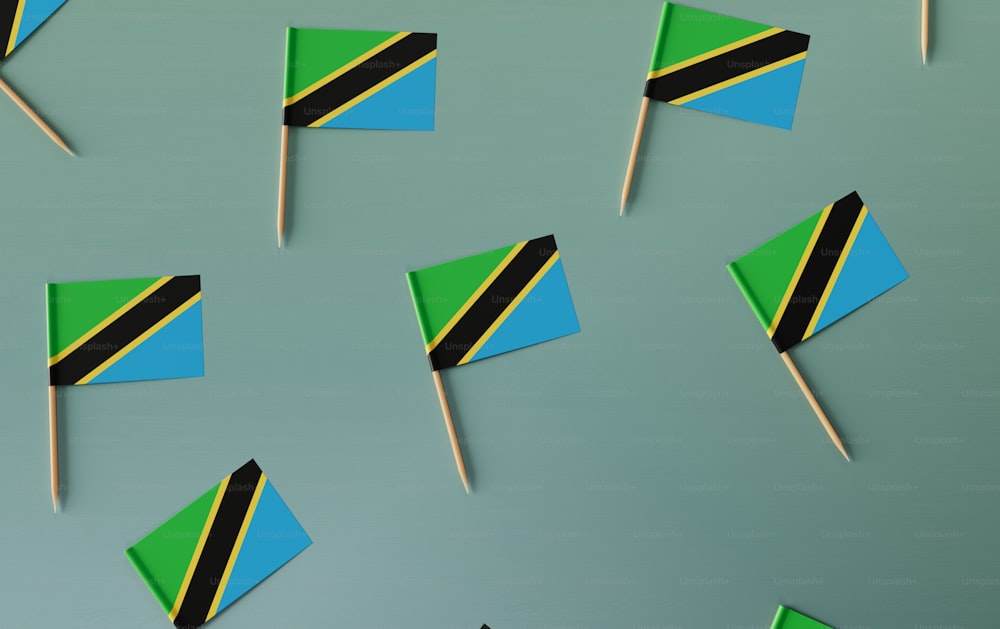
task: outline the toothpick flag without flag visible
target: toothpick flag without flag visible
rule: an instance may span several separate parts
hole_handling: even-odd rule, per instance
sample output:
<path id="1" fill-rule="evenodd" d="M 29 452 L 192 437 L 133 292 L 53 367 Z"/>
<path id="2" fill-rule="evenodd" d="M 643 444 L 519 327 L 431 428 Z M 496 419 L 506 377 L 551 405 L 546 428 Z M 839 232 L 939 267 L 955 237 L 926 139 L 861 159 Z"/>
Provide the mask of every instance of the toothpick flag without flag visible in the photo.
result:
<path id="1" fill-rule="evenodd" d="M 202 376 L 204 372 L 200 276 L 168 276 L 147 278 L 47 284 L 47 307 L 49 368 L 50 422 L 54 509 L 58 503 L 58 461 L 55 396 L 55 385 L 90 384 Z"/>
<path id="2" fill-rule="evenodd" d="M 65 0 L 0 0 L 0 60 L 6 59 L 20 44 L 57 10 L 64 4 Z M 58 146 L 71 155 L 74 155 L 66 144 L 13 90 L 9 85 L 0 79 L 0 90 L 4 91 Z"/>
<path id="3" fill-rule="evenodd" d="M 852 193 L 730 264 L 727 268 L 836 445 L 847 458 L 847 453 L 832 427 L 788 355 L 788 349 L 818 332 L 906 279 L 908 275 L 857 193 Z"/>
<path id="4" fill-rule="evenodd" d="M 193 629 L 202 625 L 273 573 L 311 544 L 311 540 L 255 461 L 252 459 L 127 550 L 125 554 L 177 628 Z"/>
<path id="5" fill-rule="evenodd" d="M 922 0 L 921 5 L 921 46 L 922 62 L 925 66 L 927 62 L 927 58 L 929 39 L 929 0 Z"/>
<path id="6" fill-rule="evenodd" d="M 288 134 L 288 126 L 363 129 L 413 130 L 434 130 L 437 35 L 432 33 L 288 28 L 287 34 L 286 65 L 284 91 L 284 120 L 282 130 L 279 190 L 278 239 L 280 248 L 283 234 Z"/>
<path id="7" fill-rule="evenodd" d="M 621 213 L 627 201 L 647 109 L 650 98 L 689 108 L 791 130 L 810 36 L 792 31 L 666 2 L 663 7 L 622 196 Z"/>
<path id="8" fill-rule="evenodd" d="M 780 604 L 772 624 L 771 629 L 832 629 L 831 627 Z"/>
<path id="9" fill-rule="evenodd" d="M 554 235 L 550 235 L 408 273 L 407 278 L 459 471 L 463 484 L 469 490 L 465 469 L 440 376 L 439 370 L 467 363 L 575 333 L 580 330 Z"/>

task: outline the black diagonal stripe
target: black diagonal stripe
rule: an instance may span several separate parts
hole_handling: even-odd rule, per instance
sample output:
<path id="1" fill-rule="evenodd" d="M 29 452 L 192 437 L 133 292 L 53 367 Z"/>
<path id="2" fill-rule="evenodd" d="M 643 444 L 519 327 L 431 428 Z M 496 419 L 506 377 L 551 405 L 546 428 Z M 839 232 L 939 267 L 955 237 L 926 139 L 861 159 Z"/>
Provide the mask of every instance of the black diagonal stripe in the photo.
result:
<path id="1" fill-rule="evenodd" d="M 200 275 L 188 276 L 177 276 L 171 279 L 54 365 L 50 366 L 50 385 L 74 384 L 176 309 L 200 291 Z"/>
<path id="2" fill-rule="evenodd" d="M 669 101 L 679 98 L 777 62 L 803 52 L 808 48 L 809 36 L 791 31 L 782 31 L 768 37 L 660 77 L 646 81 L 645 96 L 664 101 Z"/>
<path id="3" fill-rule="evenodd" d="M 801 341 L 846 244 L 850 234 L 861 214 L 863 203 L 857 192 L 853 193 L 834 203 L 821 231 L 772 338 L 771 339 L 780 353 Z"/>
<path id="4" fill-rule="evenodd" d="M 12 31 L 16 14 L 18 4 L 18 0 L 2 0 L 0 3 L 0 59 L 7 57 L 7 48 Z"/>
<path id="5" fill-rule="evenodd" d="M 411 33 L 394 44 L 346 72 L 301 100 L 284 108 L 284 125 L 307 126 L 399 71 L 407 67 L 436 49 L 437 35 L 432 33 Z"/>
<path id="6" fill-rule="evenodd" d="M 457 365 L 461 359 L 472 347 L 544 265 L 557 251 L 554 236 L 550 235 L 529 241 L 496 278 L 443 339 L 428 355 L 432 368 L 436 370 Z"/>
<path id="7" fill-rule="evenodd" d="M 174 624 L 179 629 L 193 629 L 204 624 L 233 549 L 240 529 L 249 510 L 252 499 L 263 472 L 252 459 L 231 475 L 214 519 L 210 526 L 209 533 L 193 573 Z"/>

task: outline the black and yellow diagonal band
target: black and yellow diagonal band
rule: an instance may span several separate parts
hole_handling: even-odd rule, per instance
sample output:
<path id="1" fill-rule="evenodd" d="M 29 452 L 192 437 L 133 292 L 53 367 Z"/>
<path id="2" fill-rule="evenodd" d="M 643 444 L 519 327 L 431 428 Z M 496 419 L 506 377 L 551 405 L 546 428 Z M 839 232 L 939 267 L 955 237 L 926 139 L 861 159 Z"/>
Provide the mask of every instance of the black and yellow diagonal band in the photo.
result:
<path id="1" fill-rule="evenodd" d="M 178 629 L 188 629 L 201 626 L 216 613 L 266 481 L 266 477 L 253 459 L 221 482 L 190 562 L 174 605 L 168 615 Z"/>
<path id="2" fill-rule="evenodd" d="M 170 276 L 162 278 L 141 294 L 78 339 L 63 351 L 49 359 L 50 385 L 86 384 L 201 299 L 200 276 Z"/>
<path id="3" fill-rule="evenodd" d="M 299 93 L 286 99 L 284 103 L 284 125 L 320 127 L 331 119 L 371 95 L 386 87 L 436 56 L 437 35 L 432 33 L 401 33 L 390 40 L 389 45 L 379 48 L 374 54 L 361 56 L 346 66 L 338 69 L 322 80 Z"/>
<path id="4" fill-rule="evenodd" d="M 823 211 L 770 326 L 768 332 L 777 350 L 782 352 L 812 335 L 855 239 L 867 214 L 867 210 L 858 194 L 854 192 L 828 207 Z"/>
<path id="5" fill-rule="evenodd" d="M 777 28 L 772 28 L 755 35 L 698 56 L 649 73 L 645 89 L 645 96 L 679 105 L 806 58 L 809 41 L 809 35 Z"/>
<path id="6" fill-rule="evenodd" d="M 550 235 L 519 243 L 484 281 L 470 299 L 442 331 L 427 347 L 429 361 L 435 370 L 468 363 L 524 297 L 560 258 L 554 237 Z"/>

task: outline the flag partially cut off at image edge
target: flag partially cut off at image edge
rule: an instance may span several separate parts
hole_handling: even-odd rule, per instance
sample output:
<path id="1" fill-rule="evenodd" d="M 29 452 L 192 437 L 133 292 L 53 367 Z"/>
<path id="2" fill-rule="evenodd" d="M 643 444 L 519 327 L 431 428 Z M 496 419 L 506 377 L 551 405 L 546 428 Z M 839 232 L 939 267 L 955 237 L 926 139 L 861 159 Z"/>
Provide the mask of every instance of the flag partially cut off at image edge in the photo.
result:
<path id="1" fill-rule="evenodd" d="M 192 629 L 202 625 L 273 573 L 311 544 L 311 540 L 255 461 L 250 460 L 127 550 L 126 555 L 177 628 Z"/>
<path id="2" fill-rule="evenodd" d="M 50 385 L 89 384 L 203 376 L 204 370 L 200 276 L 193 275 L 47 284 L 47 312 Z"/>
<path id="3" fill-rule="evenodd" d="M 433 130 L 436 80 L 437 35 L 433 33 L 289 28 L 287 32 L 286 64 L 284 94 L 284 125 L 336 128 L 415 130 Z"/>
<path id="4" fill-rule="evenodd" d="M 833 628 L 780 604 L 772 624 L 771 629 L 833 629 Z"/>
<path id="5" fill-rule="evenodd" d="M 0 60 L 5 58 L 64 4 L 66 0 L 0 0 Z"/>
<path id="6" fill-rule="evenodd" d="M 431 367 L 436 370 L 459 365 L 579 332 L 579 326 L 562 263 L 554 237 L 550 235 L 408 273 L 407 278 Z"/>
<path id="7" fill-rule="evenodd" d="M 908 275 L 856 191 L 731 263 L 727 268 L 778 351 L 783 352 L 840 319 L 905 280 Z"/>
<path id="8" fill-rule="evenodd" d="M 797 103 L 809 42 L 809 35 L 667 2 L 663 7 L 645 90 L 645 96 L 680 106 L 786 129 L 791 129 Z"/>

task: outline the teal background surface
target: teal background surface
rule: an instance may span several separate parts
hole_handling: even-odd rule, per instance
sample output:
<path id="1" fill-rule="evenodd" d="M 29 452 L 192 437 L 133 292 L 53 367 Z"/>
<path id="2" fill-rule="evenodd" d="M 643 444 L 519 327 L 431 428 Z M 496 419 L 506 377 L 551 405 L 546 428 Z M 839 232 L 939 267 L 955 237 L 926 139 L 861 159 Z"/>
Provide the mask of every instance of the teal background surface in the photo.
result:
<path id="1" fill-rule="evenodd" d="M 995 81 L 1000 4 L 987 0 L 935 4 L 930 65 L 919 64 L 919 3 L 703 0 L 695 6 L 809 33 L 812 38 L 794 129 L 788 132 L 653 102 L 629 212 L 620 220 L 617 204 L 661 4 L 657 1 L 327 2 L 71 0 L 5 63 L 0 74 L 59 130 L 81 157 L 67 158 L 7 99 L 0 99 L 1 265 L 0 412 L 0 628 L 159 628 L 170 624 L 122 551 L 253 456 L 315 541 L 311 547 L 215 619 L 210 626 L 385 629 L 726 628 L 766 627 L 781 602 L 839 628 L 995 627 L 1000 578 L 1000 489 L 996 242 L 1000 221 L 1000 85 Z M 203 275 L 206 377 L 59 389 L 64 511 L 53 516 L 49 499 L 44 283 L 190 273 Z M 475 492 L 465 496 L 455 470 L 404 276 L 407 271 L 549 233 L 556 234 L 583 332 L 444 373 Z M 857 460 L 849 465 L 832 446 L 725 270 L 726 263 L 855 189 L 859 192 L 912 277 L 791 352 Z M 288 26 L 429 31 L 439 33 L 437 126 L 434 133 L 292 129 L 287 249 L 276 250 L 274 229 L 284 38 Z"/>

